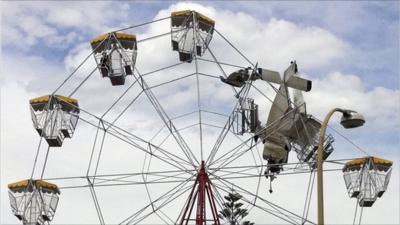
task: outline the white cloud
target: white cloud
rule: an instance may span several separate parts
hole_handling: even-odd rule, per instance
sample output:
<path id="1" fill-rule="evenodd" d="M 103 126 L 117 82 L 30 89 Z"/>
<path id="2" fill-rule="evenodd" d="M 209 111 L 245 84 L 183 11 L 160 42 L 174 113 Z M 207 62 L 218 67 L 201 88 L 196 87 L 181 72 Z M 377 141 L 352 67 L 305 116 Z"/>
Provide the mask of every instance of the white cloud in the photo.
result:
<path id="1" fill-rule="evenodd" d="M 305 93 L 305 98 L 307 102 L 307 107 L 310 113 L 315 114 L 322 119 L 325 114 L 331 109 L 336 107 L 352 109 L 362 113 L 366 118 L 367 122 L 366 126 L 370 128 L 380 130 L 384 129 L 389 130 L 399 130 L 400 114 L 400 90 L 393 90 L 382 87 L 376 87 L 371 90 L 366 89 L 361 79 L 355 75 L 348 75 L 337 72 L 329 73 L 324 79 L 317 79 L 313 80 L 313 87 L 310 93 Z"/>
<path id="2" fill-rule="evenodd" d="M 61 10 L 61 8 L 56 8 L 52 10 L 49 11 L 47 18 L 50 22 L 61 26 L 68 27 L 75 27 L 79 24 L 81 24 L 85 22 L 85 17 L 87 17 L 82 14 L 82 12 L 72 8 L 64 8 L 64 6 Z"/>
<path id="3" fill-rule="evenodd" d="M 80 40 L 85 35 L 92 35 L 92 32 L 101 32 L 112 29 L 114 26 L 118 25 L 118 21 L 122 21 L 126 19 L 128 15 L 129 5 L 125 3 L 115 4 L 111 2 L 99 2 L 95 4 L 88 2 L 54 2 L 50 4 L 47 2 L 2 2 L 2 31 L 3 46 L 10 46 L 17 47 L 21 50 L 27 50 L 31 47 L 39 43 L 44 43 L 50 47 L 65 48 L 70 44 Z M 109 10 L 111 7 L 119 13 L 114 13 L 115 11 Z"/>
<path id="4" fill-rule="evenodd" d="M 336 60 L 344 57 L 346 51 L 349 47 L 347 43 L 337 37 L 328 31 L 317 27 L 310 27 L 304 26 L 280 19 L 273 18 L 268 21 L 260 21 L 251 15 L 240 12 L 233 12 L 226 10 L 217 10 L 211 7 L 202 6 L 198 4 L 185 2 L 176 4 L 171 6 L 166 10 L 162 10 L 157 14 L 156 18 L 161 18 L 167 16 L 171 11 L 178 10 L 191 9 L 196 10 L 212 18 L 216 21 L 216 29 L 229 39 L 240 50 L 244 50 L 244 54 L 250 58 L 253 62 L 259 62 L 260 66 L 268 67 L 280 71 L 286 68 L 289 62 L 294 59 L 298 61 L 303 69 L 318 68 L 328 65 Z M 212 49 L 221 50 L 222 54 L 217 54 L 219 59 L 235 61 L 233 54 L 227 54 L 226 49 L 228 47 L 221 38 L 217 38 L 218 34 L 214 34 L 214 38 L 211 43 Z M 234 25 L 231 24 L 234 20 Z"/>

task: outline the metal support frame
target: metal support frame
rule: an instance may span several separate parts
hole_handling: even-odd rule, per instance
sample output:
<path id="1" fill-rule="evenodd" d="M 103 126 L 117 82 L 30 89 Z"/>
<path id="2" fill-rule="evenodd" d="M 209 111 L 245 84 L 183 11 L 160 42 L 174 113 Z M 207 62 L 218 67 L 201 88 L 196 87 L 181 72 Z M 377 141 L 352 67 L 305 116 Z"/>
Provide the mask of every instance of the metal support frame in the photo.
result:
<path id="1" fill-rule="evenodd" d="M 183 213 L 178 221 L 180 225 L 187 225 L 191 219 L 190 219 L 192 211 L 197 198 L 197 205 L 195 223 L 197 225 L 205 225 L 207 221 L 212 221 L 214 225 L 219 225 L 221 224 L 219 220 L 218 213 L 216 206 L 214 195 L 212 189 L 211 182 L 209 178 L 208 174 L 205 169 L 205 163 L 203 160 L 194 185 L 184 208 Z M 209 204 L 211 208 L 212 220 L 207 220 L 206 215 L 206 197 L 208 198 Z"/>
<path id="2" fill-rule="evenodd" d="M 245 202 L 252 206 L 270 214 L 287 222 L 295 224 L 313 223 L 307 219 L 309 204 L 311 200 L 312 185 L 308 202 L 306 217 L 295 214 L 281 207 L 262 198 L 258 194 L 260 179 L 264 176 L 261 171 L 265 167 L 261 158 L 259 164 L 254 159 L 254 165 L 246 166 L 229 166 L 234 161 L 247 153 L 253 154 L 253 149 L 257 147 L 257 142 L 253 142 L 254 135 L 243 141 L 236 135 L 241 140 L 240 144 L 221 156 L 217 154 L 221 146 L 234 123 L 233 118 L 233 112 L 227 115 L 208 111 L 201 104 L 201 98 L 199 76 L 204 76 L 219 79 L 217 76 L 199 72 L 198 61 L 209 62 L 217 65 L 224 78 L 228 77 L 222 65 L 238 68 L 248 68 L 239 65 L 218 61 L 211 49 L 207 46 L 207 50 L 213 60 L 201 58 L 194 54 L 196 72 L 191 74 L 151 86 L 144 80 L 145 76 L 186 63 L 181 62 L 141 74 L 136 67 L 133 75 L 134 81 L 100 117 L 74 106 L 97 121 L 97 125 L 83 118 L 78 118 L 97 129 L 92 151 L 86 176 L 55 178 L 53 180 L 79 179 L 88 182 L 77 185 L 70 185 L 62 188 L 89 188 L 101 225 L 105 223 L 98 199 L 94 187 L 125 185 L 145 185 L 150 203 L 127 218 L 120 223 L 137 224 L 154 213 L 167 224 L 173 221 L 160 210 L 182 195 L 191 190 L 188 198 L 175 224 L 186 225 L 191 221 L 195 221 L 196 225 L 204 225 L 208 222 L 213 224 L 220 225 L 216 203 L 221 207 L 223 202 L 220 191 L 228 192 L 232 186 L 246 195 Z M 200 130 L 201 168 L 197 168 L 198 160 L 179 132 L 185 128 L 176 127 L 169 116 L 151 89 L 191 76 L 196 76 L 198 109 L 199 117 L 198 123 Z M 112 136 L 132 146 L 134 150 L 140 150 L 150 157 L 149 163 L 141 173 L 117 174 L 97 174 L 97 169 L 102 149 L 101 145 L 96 158 L 95 150 L 97 141 L 101 138 L 99 145 L 104 141 L 104 136 L 100 138 L 99 132 Z M 168 128 L 169 134 L 159 146 L 152 141 L 159 132 L 150 140 L 146 140 L 115 125 L 114 124 L 127 110 L 138 97 L 144 93 L 157 112 L 164 124 L 161 129 Z M 202 113 L 210 113 L 219 114 L 227 118 L 225 125 L 220 127 L 221 131 L 206 161 L 208 166 L 206 171 L 203 155 L 202 136 L 202 126 L 216 126 L 205 123 L 202 119 Z M 133 86 L 139 86 L 142 90 L 111 123 L 102 118 L 117 104 Z M 175 187 L 163 193 L 157 199 L 150 195 L 147 185 L 159 183 L 179 183 Z M 258 177 L 259 179 L 256 192 L 249 191 L 228 181 L 229 180 Z M 255 86 L 250 81 L 238 91 L 231 87 L 237 98 L 247 98 L 250 88 L 254 89 L 272 103 L 271 99 Z M 169 136 L 173 137 L 186 158 L 177 155 L 162 148 L 162 144 Z M 150 159 L 157 159 L 177 169 L 176 171 L 150 171 Z M 327 162 L 320 158 L 323 154 L 318 153 L 318 183 L 321 188 L 319 197 L 323 198 L 322 181 L 322 172 L 339 170 L 323 170 L 322 163 Z M 52 97 L 69 80 L 94 53 L 95 48 L 56 89 L 51 95 Z M 216 33 L 253 67 L 256 65 L 252 62 L 223 35 L 214 28 Z M 97 69 L 96 66 L 68 96 L 69 97 L 75 94 Z M 171 18 L 166 17 L 110 32 L 110 33 L 126 30 Z M 136 44 L 165 36 L 182 30 L 178 30 L 140 39 Z M 285 175 L 311 172 L 307 170 L 302 170 L 296 167 L 291 172 L 287 171 L 279 175 Z M 35 159 L 31 179 L 33 177 L 41 144 L 43 138 L 41 136 Z M 193 26 L 194 37 L 194 43 L 201 40 L 205 41 L 200 35 L 197 41 L 196 26 Z M 190 218 L 195 204 L 197 205 L 196 218 Z M 206 217 L 207 207 L 211 207 L 212 219 Z M 90 175 L 92 164 L 96 164 L 94 175 Z M 361 151 L 365 152 L 342 135 L 338 133 Z M 193 24 L 198 19 L 193 12 Z M 238 101 L 235 107 L 241 107 L 242 102 Z M 161 217 L 159 213 L 170 220 L 167 222 Z M 268 82 L 271 88 L 278 93 L 277 89 Z M 43 165 L 42 178 L 47 165 Z M 249 172 L 250 169 L 257 170 L 256 174 Z M 192 187 L 186 184 L 195 181 Z M 320 135 L 322 142 L 326 135 Z M 323 203 L 318 209 L 323 211 Z M 182 117 L 189 114 L 184 114 L 177 117 Z M 325 133 L 326 124 L 323 130 Z M 213 184 L 209 178 L 213 179 Z M 322 150 L 321 146 L 318 151 Z"/>

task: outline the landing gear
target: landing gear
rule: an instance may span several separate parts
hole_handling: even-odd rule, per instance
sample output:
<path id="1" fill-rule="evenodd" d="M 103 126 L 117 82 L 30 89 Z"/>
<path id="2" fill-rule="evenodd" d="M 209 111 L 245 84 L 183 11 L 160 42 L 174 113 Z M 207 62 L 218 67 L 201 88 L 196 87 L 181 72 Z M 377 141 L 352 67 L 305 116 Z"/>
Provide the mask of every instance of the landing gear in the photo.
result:
<path id="1" fill-rule="evenodd" d="M 277 177 L 276 175 L 280 173 L 281 170 L 283 170 L 282 166 L 271 160 L 268 160 L 267 168 L 264 173 L 264 174 L 267 180 L 268 178 L 270 182 L 269 193 L 271 193 L 273 192 L 272 185 L 272 181 Z"/>

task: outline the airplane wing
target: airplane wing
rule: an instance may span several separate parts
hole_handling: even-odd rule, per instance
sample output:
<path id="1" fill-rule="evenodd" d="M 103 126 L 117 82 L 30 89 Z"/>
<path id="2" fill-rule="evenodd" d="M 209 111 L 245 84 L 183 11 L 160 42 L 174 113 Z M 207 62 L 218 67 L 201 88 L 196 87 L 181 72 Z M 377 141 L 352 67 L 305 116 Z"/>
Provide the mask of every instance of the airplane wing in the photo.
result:
<path id="1" fill-rule="evenodd" d="M 311 90 L 312 86 L 312 82 L 309 80 L 301 78 L 297 76 L 292 76 L 286 81 L 286 85 L 289 87 L 300 90 L 305 91 L 307 92 Z"/>
<path id="2" fill-rule="evenodd" d="M 279 73 L 275 71 L 260 68 L 259 67 L 258 72 L 260 75 L 262 80 L 264 80 L 268 82 L 276 83 L 277 84 L 281 84 L 282 82 L 282 80 Z"/>

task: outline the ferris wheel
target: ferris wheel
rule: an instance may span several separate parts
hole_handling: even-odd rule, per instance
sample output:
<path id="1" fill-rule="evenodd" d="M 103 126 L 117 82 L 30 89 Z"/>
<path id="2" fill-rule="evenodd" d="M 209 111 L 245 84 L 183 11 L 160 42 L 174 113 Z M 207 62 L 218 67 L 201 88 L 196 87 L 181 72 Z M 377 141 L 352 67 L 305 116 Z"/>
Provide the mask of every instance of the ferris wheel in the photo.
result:
<path id="1" fill-rule="evenodd" d="M 264 222 L 273 220 L 291 224 L 316 224 L 309 215 L 316 171 L 318 145 L 322 144 L 322 155 L 327 171 L 342 172 L 349 196 L 357 201 L 353 224 L 358 216 L 361 224 L 362 209 L 373 205 L 386 191 L 390 178 L 392 162 L 363 153 L 360 157 L 351 159 L 333 159 L 334 139 L 333 134 L 319 135 L 324 123 L 307 112 L 302 92 L 312 91 L 312 82 L 301 77 L 296 61 L 290 62 L 283 74 L 267 69 L 250 60 L 225 36 L 217 28 L 214 20 L 196 11 L 187 10 L 173 12 L 167 17 L 103 34 L 90 41 L 91 52 L 51 94 L 31 99 L 29 103 L 34 128 L 40 137 L 31 177 L 8 185 L 12 213 L 24 224 L 35 225 L 50 224 L 60 214 L 67 214 L 78 225 L 83 218 L 75 215 L 73 208 L 63 212 L 59 207 L 78 190 L 85 190 L 91 199 L 97 224 L 226 224 L 223 209 L 227 207 L 226 196 L 232 193 L 238 194 L 246 213 L 261 215 Z M 290 205 L 273 202 L 275 195 L 289 195 L 277 190 L 281 179 L 303 174 L 304 190 L 297 194 L 303 199 L 301 210 L 291 210 Z M 47 176 L 47 174 L 58 174 L 58 170 L 49 171 L 47 166 L 52 159 L 49 155 L 61 154 L 66 145 L 80 154 L 76 158 L 87 163 L 84 170 L 75 170 L 73 160 L 52 162 L 59 167 L 71 167 L 61 176 Z M 156 30 L 143 38 L 130 33 L 153 24 L 168 25 L 168 31 L 160 33 Z M 343 114 L 342 125 L 350 127 L 356 112 L 345 110 Z M 171 57 L 159 66 L 161 52 L 167 50 Z M 155 49 L 160 54 L 140 54 L 147 49 Z M 90 64 L 94 56 L 95 66 L 87 71 L 81 68 Z M 75 98 L 80 93 L 90 93 L 90 99 Z M 213 48 L 213 42 L 224 43 L 226 48 Z M 93 80 L 101 84 L 103 89 L 88 84 Z M 234 220 L 238 225 L 244 217 Z M 85 72 L 85 76 L 76 76 Z"/>

